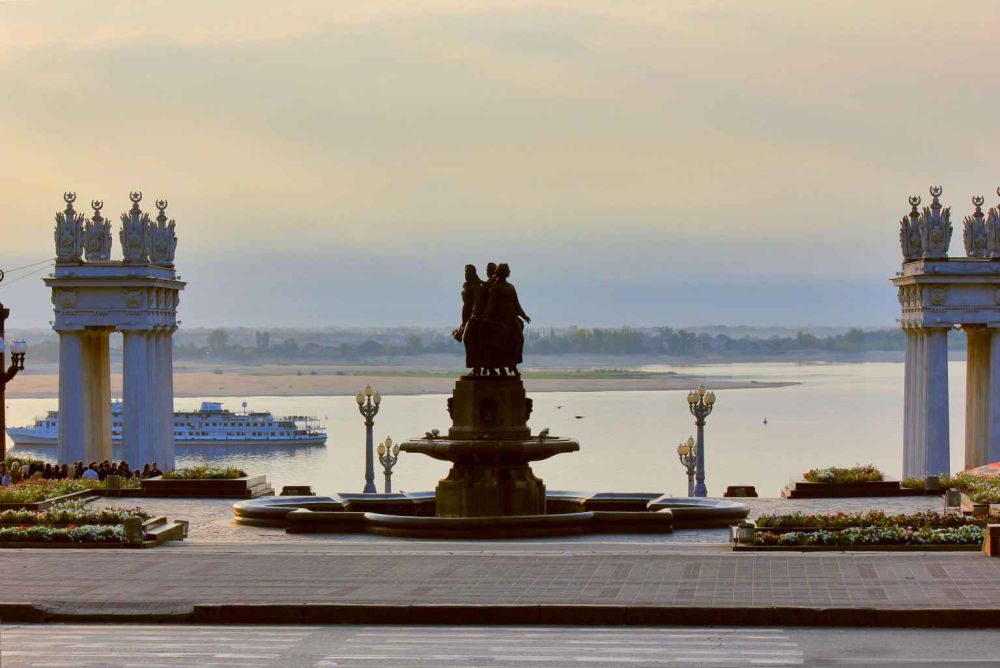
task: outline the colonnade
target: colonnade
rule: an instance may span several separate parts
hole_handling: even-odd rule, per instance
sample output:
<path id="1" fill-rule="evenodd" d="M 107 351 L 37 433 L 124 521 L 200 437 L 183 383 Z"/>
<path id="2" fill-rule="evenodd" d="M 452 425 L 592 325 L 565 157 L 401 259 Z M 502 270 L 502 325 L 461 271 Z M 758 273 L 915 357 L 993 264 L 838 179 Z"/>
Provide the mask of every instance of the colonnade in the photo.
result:
<path id="1" fill-rule="evenodd" d="M 175 327 L 155 327 L 147 329 L 123 329 L 123 384 L 122 457 L 134 467 L 155 461 L 163 471 L 174 468 L 172 336 Z M 109 336 L 112 328 L 86 328 L 60 331 L 60 368 L 58 461 L 65 463 L 80 460 L 85 462 L 112 459 L 112 452 Z"/>
<path id="2" fill-rule="evenodd" d="M 929 327 L 907 326 L 906 331 L 905 353 L 904 446 L 903 475 L 917 477 L 950 473 L 949 440 L 948 357 L 947 337 L 950 327 Z M 978 324 L 963 325 L 967 339 L 965 442 L 965 469 L 1000 460 L 1000 329 Z"/>

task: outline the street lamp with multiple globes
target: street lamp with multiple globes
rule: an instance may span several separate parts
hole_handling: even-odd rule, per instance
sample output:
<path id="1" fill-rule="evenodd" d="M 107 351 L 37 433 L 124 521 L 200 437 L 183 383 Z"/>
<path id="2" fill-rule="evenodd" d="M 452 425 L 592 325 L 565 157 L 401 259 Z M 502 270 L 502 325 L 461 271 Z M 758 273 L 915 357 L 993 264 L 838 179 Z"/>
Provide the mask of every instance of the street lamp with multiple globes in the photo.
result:
<path id="1" fill-rule="evenodd" d="M 701 497 L 707 497 L 707 488 L 705 484 L 704 437 L 704 429 L 706 418 L 712 411 L 716 398 L 714 392 L 706 390 L 705 385 L 700 385 L 697 389 L 688 393 L 687 399 L 691 413 L 697 418 L 695 422 L 697 429 L 696 456 L 697 460 L 696 482 L 694 496 Z"/>
<path id="2" fill-rule="evenodd" d="M 680 463 L 686 468 L 688 483 L 688 497 L 695 497 L 695 468 L 697 460 L 697 447 L 693 437 L 689 437 L 686 442 L 681 442 L 677 448 Z"/>
<path id="3" fill-rule="evenodd" d="M 6 386 L 23 368 L 28 344 L 22 339 L 14 339 L 7 344 L 5 340 L 5 322 L 11 312 L 0 303 L 0 461 L 6 461 L 6 430 L 5 397 Z M 4 356 L 8 347 L 11 354 L 11 365 L 3 371 Z M 0 280 L 2 280 L 2 273 L 0 273 Z"/>
<path id="4" fill-rule="evenodd" d="M 374 483 L 373 424 L 373 420 L 379 409 L 381 398 L 378 392 L 373 391 L 370 385 L 367 385 L 363 392 L 357 392 L 356 399 L 360 413 L 365 418 L 366 434 L 366 457 L 365 484 L 363 494 L 378 493 Z"/>
<path id="5" fill-rule="evenodd" d="M 394 445 L 391 437 L 387 437 L 384 442 L 377 447 L 377 452 L 379 460 L 383 468 L 384 478 L 384 493 L 388 494 L 392 492 L 391 481 L 392 469 L 397 462 L 399 453 L 399 444 Z"/>

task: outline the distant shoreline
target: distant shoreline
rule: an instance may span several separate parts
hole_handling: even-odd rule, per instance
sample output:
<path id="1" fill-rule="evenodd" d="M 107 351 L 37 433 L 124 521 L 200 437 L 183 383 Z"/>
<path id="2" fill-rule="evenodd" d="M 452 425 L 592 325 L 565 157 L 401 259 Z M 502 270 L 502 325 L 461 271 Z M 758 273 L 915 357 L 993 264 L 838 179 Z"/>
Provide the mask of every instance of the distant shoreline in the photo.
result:
<path id="1" fill-rule="evenodd" d="M 177 368 L 174 375 L 174 393 L 177 398 L 224 396 L 352 396 L 369 382 L 384 395 L 450 394 L 458 373 L 395 368 L 317 369 L 272 366 L 207 369 L 203 366 L 197 369 Z M 760 382 L 749 380 L 702 379 L 696 375 L 638 372 L 631 370 L 584 369 L 579 371 L 569 370 L 525 371 L 524 383 L 529 392 L 677 391 L 692 389 L 704 381 L 715 390 L 773 388 L 799 384 L 792 382 Z M 54 398 L 58 396 L 58 374 L 50 373 L 22 374 L 7 389 L 7 398 Z M 112 373 L 112 395 L 121 396 L 121 375 Z"/>

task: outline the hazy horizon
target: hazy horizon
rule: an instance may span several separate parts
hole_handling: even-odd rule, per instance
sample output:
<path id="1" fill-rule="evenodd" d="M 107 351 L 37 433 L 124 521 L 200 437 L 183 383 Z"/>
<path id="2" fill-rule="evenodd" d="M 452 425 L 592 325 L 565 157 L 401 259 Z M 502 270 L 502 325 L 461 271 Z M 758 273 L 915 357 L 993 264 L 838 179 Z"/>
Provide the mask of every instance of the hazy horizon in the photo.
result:
<path id="1" fill-rule="evenodd" d="M 0 83 L 7 96 L 0 110 L 0 194 L 5 205 L 0 269 L 51 258 L 53 221 L 64 190 L 76 190 L 80 204 L 103 198 L 106 216 L 116 223 L 130 190 L 143 190 L 146 211 L 162 196 L 177 222 L 179 274 L 190 283 L 179 304 L 182 326 L 437 326 L 457 322 L 463 264 L 508 261 L 524 307 L 540 326 L 750 325 L 755 326 L 892 326 L 899 306 L 888 280 L 899 267 L 897 224 L 909 196 L 941 183 L 956 226 L 952 252 L 961 250 L 961 222 L 975 193 L 995 205 L 998 88 L 994 49 L 1000 6 L 971 2 L 773 2 L 757 5 L 689 1 L 669 3 L 389 1 L 340 6 L 319 2 L 0 2 Z M 42 326 L 53 317 L 42 273 L 0 287 L 12 328 Z"/>

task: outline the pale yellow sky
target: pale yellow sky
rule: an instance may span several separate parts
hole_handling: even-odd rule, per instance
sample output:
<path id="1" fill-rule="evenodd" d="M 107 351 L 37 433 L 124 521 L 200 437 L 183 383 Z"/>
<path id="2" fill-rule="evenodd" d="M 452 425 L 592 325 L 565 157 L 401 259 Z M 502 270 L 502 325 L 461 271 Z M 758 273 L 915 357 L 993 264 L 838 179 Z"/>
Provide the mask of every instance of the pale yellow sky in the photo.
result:
<path id="1" fill-rule="evenodd" d="M 327 248 L 405 258 L 484 252 L 493 244 L 534 243 L 567 271 L 603 257 L 660 266 L 645 278 L 700 271 L 743 278 L 749 273 L 829 279 L 852 253 L 849 271 L 859 276 L 889 276 L 897 263 L 894 228 L 909 194 L 940 182 L 961 220 L 974 193 L 996 200 L 1000 69 L 997 64 L 1000 4 L 983 2 L 826 2 L 778 0 L 763 2 L 462 2 L 413 0 L 396 2 L 73 2 L 0 2 L 0 200 L 4 202 L 2 264 L 41 259 L 51 253 L 51 221 L 65 189 L 106 200 L 106 212 L 125 210 L 129 189 L 169 199 L 181 238 L 180 259 L 235 253 L 232 246 L 275 249 L 286 261 Z"/>

